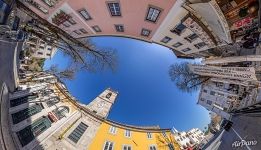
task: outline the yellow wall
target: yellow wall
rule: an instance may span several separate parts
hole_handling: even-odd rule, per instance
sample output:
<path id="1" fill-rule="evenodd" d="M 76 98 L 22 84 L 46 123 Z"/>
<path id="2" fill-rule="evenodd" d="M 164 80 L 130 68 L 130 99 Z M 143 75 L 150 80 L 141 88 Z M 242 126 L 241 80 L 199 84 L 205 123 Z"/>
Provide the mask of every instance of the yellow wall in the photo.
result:
<path id="1" fill-rule="evenodd" d="M 161 131 L 159 130 L 156 132 L 151 132 L 152 136 L 152 139 L 148 139 L 147 136 L 147 132 L 145 131 L 133 131 L 130 129 L 128 130 L 131 130 L 131 138 L 125 137 L 125 131 L 124 127 L 122 128 L 117 127 L 117 131 L 115 135 L 110 133 L 109 134 L 110 125 L 105 122 L 100 126 L 100 127 L 88 150 L 102 150 L 106 141 L 109 141 L 114 143 L 114 149 L 112 150 L 122 150 L 123 145 L 130 145 L 132 148 L 132 150 L 149 150 L 149 145 L 156 145 L 157 149 L 158 150 L 170 150 L 168 149 L 166 140 L 163 136 Z M 169 130 L 168 132 L 166 132 L 169 141 L 173 141 L 172 142 L 175 147 L 175 150 L 179 150 L 178 144 L 174 141 L 174 137 L 171 134 Z"/>

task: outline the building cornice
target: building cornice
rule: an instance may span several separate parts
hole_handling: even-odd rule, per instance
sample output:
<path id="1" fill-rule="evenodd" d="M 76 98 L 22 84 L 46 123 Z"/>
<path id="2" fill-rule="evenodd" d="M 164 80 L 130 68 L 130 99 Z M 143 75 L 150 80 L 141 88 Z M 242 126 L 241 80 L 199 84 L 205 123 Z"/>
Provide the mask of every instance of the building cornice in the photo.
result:
<path id="1" fill-rule="evenodd" d="M 72 97 L 69 93 L 67 89 L 65 89 L 58 84 L 60 83 L 57 83 L 55 84 L 58 89 L 72 104 L 80 110 L 85 112 L 87 114 L 104 123 L 109 124 L 115 126 L 119 128 L 128 129 L 133 131 L 146 132 L 160 132 L 171 131 L 171 129 L 170 128 L 160 129 L 160 127 L 158 126 L 145 127 L 139 126 L 129 125 L 120 123 L 107 119 L 104 118 L 96 114 L 87 108 L 83 106 L 82 106 L 78 103 L 76 99 L 72 98 Z"/>

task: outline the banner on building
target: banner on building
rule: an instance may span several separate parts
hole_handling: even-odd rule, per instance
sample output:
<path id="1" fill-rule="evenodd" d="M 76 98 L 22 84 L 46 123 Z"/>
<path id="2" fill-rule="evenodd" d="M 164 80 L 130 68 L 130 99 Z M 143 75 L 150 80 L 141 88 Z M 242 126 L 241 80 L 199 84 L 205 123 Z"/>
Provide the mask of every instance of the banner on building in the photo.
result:
<path id="1" fill-rule="evenodd" d="M 244 81 L 256 81 L 257 79 L 255 73 L 255 69 L 252 67 L 220 67 L 204 65 L 190 64 L 189 63 L 189 68 L 193 73 L 204 76 L 217 77 L 221 78 L 236 79 Z"/>

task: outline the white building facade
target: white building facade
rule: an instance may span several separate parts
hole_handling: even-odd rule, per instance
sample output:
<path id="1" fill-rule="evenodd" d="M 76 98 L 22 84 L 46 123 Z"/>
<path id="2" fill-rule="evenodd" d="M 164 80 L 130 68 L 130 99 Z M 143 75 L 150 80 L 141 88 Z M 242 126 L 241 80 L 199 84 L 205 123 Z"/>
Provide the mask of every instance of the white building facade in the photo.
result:
<path id="1" fill-rule="evenodd" d="M 186 149 L 190 147 L 194 147 L 195 146 L 200 145 L 200 144 L 204 139 L 205 138 L 204 134 L 200 129 L 196 128 L 194 128 L 190 130 L 187 132 L 182 131 L 182 132 L 177 131 L 174 127 L 172 130 L 172 131 L 174 135 L 175 140 L 177 141 L 180 146 L 181 149 Z"/>
<path id="2" fill-rule="evenodd" d="M 208 82 L 202 85 L 198 100 L 198 104 L 202 105 L 204 107 L 208 110 L 211 111 L 224 118 L 229 119 L 231 115 L 230 116 L 229 112 L 236 108 L 240 106 L 240 102 L 244 97 L 248 96 L 246 95 L 245 94 L 249 87 L 242 82 L 240 84 L 237 80 L 217 79 L 213 78 Z"/>
<path id="3" fill-rule="evenodd" d="M 187 134 L 193 145 L 194 144 L 199 145 L 203 140 L 205 138 L 204 134 L 201 130 L 197 128 L 194 128 L 190 130 L 187 132 Z"/>
<path id="4" fill-rule="evenodd" d="M 77 102 L 75 98 L 71 96 L 65 86 L 61 83 L 57 81 L 56 77 L 49 74 L 40 73 L 33 80 L 29 80 L 26 84 L 21 84 L 19 90 L 9 95 L 10 102 L 9 103 L 9 121 L 11 132 L 11 136 L 9 142 L 13 141 L 14 146 L 18 149 L 22 150 L 35 149 L 45 149 L 49 150 L 58 149 L 68 149 L 72 150 L 83 149 L 87 149 L 104 119 L 106 118 L 117 96 L 117 92 L 115 92 L 109 88 L 104 91 L 88 105 L 84 105 Z"/>
<path id="5" fill-rule="evenodd" d="M 57 48 L 52 46 L 35 36 L 29 36 L 29 38 L 27 39 L 25 43 L 26 43 L 26 47 L 30 50 L 31 53 L 32 51 L 32 57 L 37 58 L 41 58 L 48 59 L 52 58 L 55 54 L 57 50 Z"/>
<path id="6" fill-rule="evenodd" d="M 176 51 L 180 52 L 183 55 L 197 57 L 205 56 L 209 56 L 211 54 L 207 50 L 215 47 L 220 44 L 220 40 L 213 31 L 210 27 L 206 20 L 202 17 L 191 7 L 182 0 L 177 0 L 177 1 L 172 8 L 169 13 L 160 26 L 154 35 L 153 34 L 152 40 L 157 43 L 165 46 L 170 47 Z"/>

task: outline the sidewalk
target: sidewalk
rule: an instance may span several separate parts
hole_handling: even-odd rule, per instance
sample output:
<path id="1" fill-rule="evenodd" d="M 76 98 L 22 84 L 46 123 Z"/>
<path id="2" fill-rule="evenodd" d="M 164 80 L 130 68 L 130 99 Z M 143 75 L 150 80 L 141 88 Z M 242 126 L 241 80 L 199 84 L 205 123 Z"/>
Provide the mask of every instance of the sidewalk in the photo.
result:
<path id="1" fill-rule="evenodd" d="M 0 75 L 1 73 L 0 80 L 4 82 L 5 82 L 10 92 L 13 92 L 16 88 L 18 84 L 18 68 L 17 68 L 19 60 L 19 54 L 22 48 L 23 43 L 21 42 L 12 42 L 4 40 L 0 40 Z"/>
<path id="2" fill-rule="evenodd" d="M 8 89 L 5 83 L 0 81 L 0 150 L 12 150 L 17 149 L 13 146 L 15 145 L 12 136 L 12 134 L 9 122 L 9 94 Z"/>

